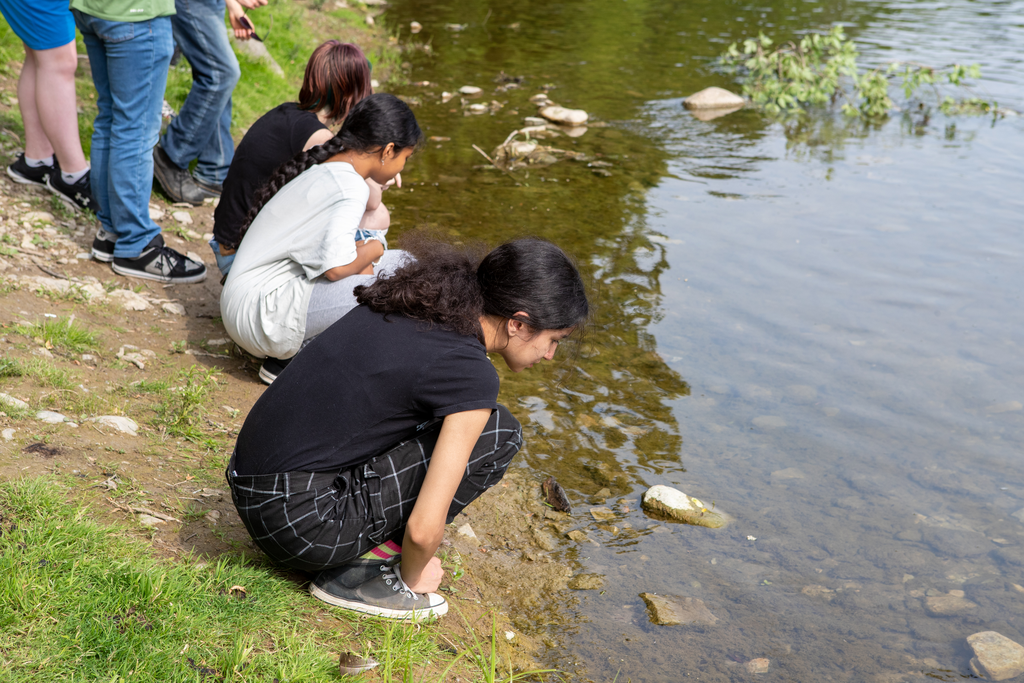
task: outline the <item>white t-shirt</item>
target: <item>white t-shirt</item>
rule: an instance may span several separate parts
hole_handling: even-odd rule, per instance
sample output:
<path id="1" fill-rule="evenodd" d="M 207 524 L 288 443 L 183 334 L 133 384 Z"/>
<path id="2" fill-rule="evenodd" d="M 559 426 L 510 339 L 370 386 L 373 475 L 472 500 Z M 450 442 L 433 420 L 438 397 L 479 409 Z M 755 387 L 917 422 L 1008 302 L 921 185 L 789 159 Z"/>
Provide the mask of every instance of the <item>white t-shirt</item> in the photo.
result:
<path id="1" fill-rule="evenodd" d="M 307 311 L 315 279 L 329 269 L 351 263 L 356 257 L 355 234 L 369 199 L 369 189 L 364 179 L 347 162 L 324 162 L 309 169 L 285 185 L 261 210 L 247 231 L 238 249 L 221 296 L 221 309 L 223 322 L 229 334 L 238 344 L 257 357 L 289 358 L 298 352 L 304 337 Z"/>

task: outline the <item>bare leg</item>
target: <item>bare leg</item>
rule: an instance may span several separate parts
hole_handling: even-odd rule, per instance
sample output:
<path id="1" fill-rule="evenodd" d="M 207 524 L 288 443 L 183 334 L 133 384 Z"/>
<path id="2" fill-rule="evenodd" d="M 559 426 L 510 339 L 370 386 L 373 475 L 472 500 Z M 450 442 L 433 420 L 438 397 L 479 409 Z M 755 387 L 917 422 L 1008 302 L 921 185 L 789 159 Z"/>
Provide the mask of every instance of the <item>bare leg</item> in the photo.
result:
<path id="1" fill-rule="evenodd" d="M 51 156 L 54 151 L 42 127 L 38 114 L 36 103 L 37 64 L 35 58 L 36 52 L 25 45 L 25 58 L 18 85 L 19 108 L 22 116 L 25 132 L 25 153 L 27 157 L 34 159 L 45 159 Z"/>
<path id="2" fill-rule="evenodd" d="M 358 227 L 363 230 L 387 231 L 390 223 L 390 215 L 388 210 L 382 202 L 376 209 L 365 211 Z"/>
<path id="3" fill-rule="evenodd" d="M 26 133 L 26 157 L 43 158 L 55 154 L 63 172 L 76 173 L 86 169 L 87 165 L 80 142 L 74 77 L 77 66 L 77 53 L 74 41 L 60 47 L 38 51 L 25 47 L 26 56 L 18 87 L 19 102 Z"/>

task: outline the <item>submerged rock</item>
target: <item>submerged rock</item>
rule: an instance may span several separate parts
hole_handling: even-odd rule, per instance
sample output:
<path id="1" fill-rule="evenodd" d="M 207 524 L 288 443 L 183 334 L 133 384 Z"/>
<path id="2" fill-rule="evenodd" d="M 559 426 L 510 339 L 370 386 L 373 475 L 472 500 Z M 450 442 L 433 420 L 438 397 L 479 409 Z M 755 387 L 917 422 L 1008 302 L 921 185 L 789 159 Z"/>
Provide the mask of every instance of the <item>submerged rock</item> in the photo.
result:
<path id="1" fill-rule="evenodd" d="M 475 86 L 466 85 L 459 88 L 459 93 L 470 96 L 479 94 L 482 92 L 482 88 Z"/>
<path id="2" fill-rule="evenodd" d="M 766 658 L 757 658 L 746 662 L 745 667 L 748 673 L 753 674 L 759 674 L 768 672 L 770 665 L 770 660 Z"/>
<path id="3" fill-rule="evenodd" d="M 718 620 L 707 608 L 701 600 L 695 598 L 668 596 L 651 593 L 641 593 L 640 596 L 646 603 L 651 622 L 658 625 L 681 625 L 692 624 L 715 625 Z"/>
<path id="4" fill-rule="evenodd" d="M 712 528 L 719 528 L 725 525 L 726 521 L 722 515 L 709 509 L 699 500 L 673 488 L 662 485 L 655 485 L 646 491 L 642 500 L 642 505 L 645 510 L 661 513 L 679 521 L 690 524 Z"/>
<path id="5" fill-rule="evenodd" d="M 717 87 L 708 87 L 684 99 L 683 103 L 686 108 L 691 110 L 714 109 L 737 109 L 743 107 L 746 103 L 743 98 L 727 90 Z"/>
<path id="6" fill-rule="evenodd" d="M 925 601 L 925 607 L 927 612 L 933 616 L 943 616 L 961 613 L 975 609 L 978 605 L 965 598 L 962 591 L 958 591 L 943 595 L 927 597 Z"/>
<path id="7" fill-rule="evenodd" d="M 977 632 L 966 639 L 975 656 L 970 660 L 970 668 L 975 675 L 989 680 L 1000 681 L 1015 677 L 1024 672 L 1024 647 L 1008 638 L 994 631 Z"/>
<path id="8" fill-rule="evenodd" d="M 568 581 L 568 588 L 575 590 L 598 590 L 604 587 L 604 577 L 600 574 L 578 574 Z"/>
<path id="9" fill-rule="evenodd" d="M 563 124 L 573 126 L 579 126 L 587 122 L 589 117 L 586 111 L 575 109 L 568 109 L 564 107 L 548 105 L 541 108 L 538 112 L 540 116 L 555 123 Z"/>

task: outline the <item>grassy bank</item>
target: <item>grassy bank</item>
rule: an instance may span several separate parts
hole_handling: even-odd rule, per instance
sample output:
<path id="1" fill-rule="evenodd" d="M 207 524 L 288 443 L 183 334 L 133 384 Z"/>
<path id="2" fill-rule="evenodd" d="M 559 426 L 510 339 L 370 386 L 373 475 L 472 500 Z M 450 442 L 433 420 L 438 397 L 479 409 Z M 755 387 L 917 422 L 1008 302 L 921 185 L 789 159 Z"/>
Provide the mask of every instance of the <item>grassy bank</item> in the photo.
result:
<path id="1" fill-rule="evenodd" d="M 333 681 L 338 679 L 338 653 L 353 650 L 381 659 L 381 673 L 402 673 L 403 680 L 437 680 L 437 669 L 456 658 L 438 646 L 438 625 L 413 626 L 351 616 L 343 612 L 325 610 L 302 590 L 295 578 L 282 575 L 255 558 L 233 553 L 208 562 L 192 556 L 173 562 L 156 560 L 147 544 L 131 539 L 123 527 L 95 523 L 90 508 L 67 505 L 68 488 L 52 477 L 0 484 L 0 657 L 6 681 L 161 681 L 224 680 Z"/>

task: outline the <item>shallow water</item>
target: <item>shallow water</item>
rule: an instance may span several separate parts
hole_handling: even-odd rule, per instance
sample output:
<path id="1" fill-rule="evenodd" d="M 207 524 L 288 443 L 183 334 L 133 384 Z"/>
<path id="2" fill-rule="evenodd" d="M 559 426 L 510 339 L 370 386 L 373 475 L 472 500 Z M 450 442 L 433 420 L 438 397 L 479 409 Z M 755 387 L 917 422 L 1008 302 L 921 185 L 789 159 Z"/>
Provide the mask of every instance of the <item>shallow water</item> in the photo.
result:
<path id="1" fill-rule="evenodd" d="M 597 316 L 573 376 L 560 365 L 504 377 L 503 397 L 523 419 L 529 443 L 520 462 L 541 478 L 553 473 L 570 492 L 577 524 L 601 545 L 570 543 L 563 552 L 581 571 L 605 575 L 605 591 L 581 591 L 561 616 L 535 615 L 532 628 L 557 636 L 548 660 L 578 678 L 606 681 L 746 680 L 745 661 L 766 656 L 773 680 L 950 680 L 970 675 L 965 636 L 988 629 L 1024 643 L 1024 507 L 1024 325 L 1021 296 L 1024 283 L 1024 119 L 898 114 L 876 126 L 822 113 L 781 124 L 748 110 L 703 123 L 680 107 L 681 98 L 707 85 L 732 85 L 712 64 L 728 43 L 761 29 L 779 38 L 842 20 L 868 61 L 981 62 L 980 92 L 1013 109 L 1024 109 L 1023 2 L 695 2 L 603 0 L 594 3 L 394 2 L 385 17 L 407 40 L 431 49 L 409 53 L 410 79 L 434 84 L 403 87 L 428 135 L 451 138 L 428 143 L 408 166 L 405 191 L 392 196 L 394 235 L 422 223 L 448 230 L 455 239 L 501 240 L 525 232 L 549 237 L 574 252 L 592 282 Z M 536 109 L 526 101 L 546 83 L 557 103 L 585 109 L 608 126 L 546 142 L 611 164 L 606 178 L 585 162 L 565 161 L 510 177 L 488 169 L 473 143 L 488 153 Z M 665 524 L 638 512 L 640 493 L 655 483 L 672 484 L 732 517 L 721 531 Z M 638 594 L 646 591 L 700 598 L 719 619 L 715 626 L 653 627 Z M 469 84 L 486 89 L 479 101 L 504 103 L 494 115 L 464 116 L 459 97 L 442 104 L 439 94 Z M 603 488 L 619 519 L 602 529 L 587 514 Z M 956 613 L 930 614 L 925 599 L 963 590 Z M 493 94 L 500 73 L 527 77 L 521 88 Z M 408 36 L 410 20 L 422 22 L 423 33 Z"/>

